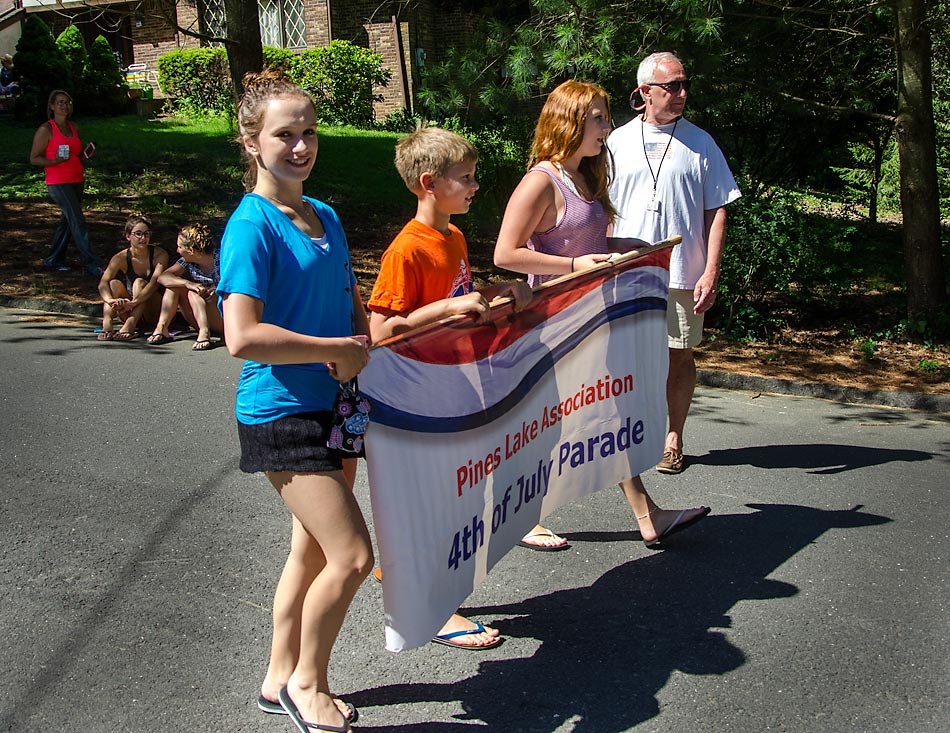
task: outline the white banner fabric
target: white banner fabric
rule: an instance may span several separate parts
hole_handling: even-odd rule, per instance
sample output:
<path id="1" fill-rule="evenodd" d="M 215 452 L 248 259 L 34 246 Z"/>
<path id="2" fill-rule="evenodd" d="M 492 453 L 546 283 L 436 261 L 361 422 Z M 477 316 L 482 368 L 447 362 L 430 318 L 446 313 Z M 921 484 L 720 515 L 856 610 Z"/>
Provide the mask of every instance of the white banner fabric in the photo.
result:
<path id="1" fill-rule="evenodd" d="M 509 307 L 492 310 L 492 323 L 477 327 L 458 317 L 391 339 L 372 351 L 370 363 L 360 376 L 360 390 L 374 403 L 366 446 L 372 508 L 383 577 L 387 649 L 397 651 L 425 644 L 503 556 L 540 520 L 557 508 L 654 466 L 662 455 L 666 419 L 665 384 L 668 365 L 666 313 L 669 249 L 646 256 L 627 256 L 607 265 L 538 287 L 531 308 L 516 314 Z"/>

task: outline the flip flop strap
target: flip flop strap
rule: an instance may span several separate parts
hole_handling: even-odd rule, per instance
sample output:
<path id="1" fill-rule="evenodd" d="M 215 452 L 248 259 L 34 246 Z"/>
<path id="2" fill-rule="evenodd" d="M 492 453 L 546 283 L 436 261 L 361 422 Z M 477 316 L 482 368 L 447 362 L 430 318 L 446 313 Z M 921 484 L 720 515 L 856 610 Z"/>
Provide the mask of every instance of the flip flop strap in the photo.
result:
<path id="1" fill-rule="evenodd" d="M 673 531 L 680 523 L 683 518 L 687 513 L 688 509 L 684 509 L 680 511 L 680 512 L 671 523 L 663 532 L 658 538 L 659 539 L 667 535 Z"/>
<path id="2" fill-rule="evenodd" d="M 477 634 L 485 631 L 484 626 L 479 622 L 473 622 L 477 625 L 475 629 L 462 630 L 445 634 L 438 635 L 437 638 L 448 640 L 462 636 Z"/>

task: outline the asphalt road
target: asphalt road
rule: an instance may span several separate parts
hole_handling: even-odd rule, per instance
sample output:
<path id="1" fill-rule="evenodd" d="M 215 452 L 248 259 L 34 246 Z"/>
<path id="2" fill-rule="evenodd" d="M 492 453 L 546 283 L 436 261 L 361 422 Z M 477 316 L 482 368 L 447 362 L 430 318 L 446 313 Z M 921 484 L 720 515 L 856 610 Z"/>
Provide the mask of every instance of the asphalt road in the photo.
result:
<path id="1" fill-rule="evenodd" d="M 383 650 L 382 598 L 378 585 L 369 579 L 358 594 L 334 654 L 331 672 L 335 689 L 361 709 L 360 731 L 462 733 L 469 731 L 615 733 L 622 731 L 949 731 L 950 681 L 950 418 L 946 415 L 700 387 L 686 433 L 690 467 L 679 477 L 643 476 L 650 492 L 664 505 L 711 504 L 714 513 L 663 553 L 645 550 L 618 490 L 605 490 L 550 517 L 547 524 L 572 540 L 572 551 L 550 555 L 514 548 L 469 600 L 467 613 L 502 629 L 508 641 L 490 652 L 463 652 L 434 645 L 396 655 Z M 0 538 L 0 731 L 291 731 L 286 718 L 260 714 L 254 705 L 267 654 L 271 593 L 286 552 L 290 517 L 264 479 L 239 472 L 232 397 L 240 365 L 224 349 L 192 354 L 189 339 L 160 348 L 95 341 L 88 324 L 57 326 L 24 311 L 0 309 Z M 356 491 L 369 517 L 368 489 L 362 469 Z"/>

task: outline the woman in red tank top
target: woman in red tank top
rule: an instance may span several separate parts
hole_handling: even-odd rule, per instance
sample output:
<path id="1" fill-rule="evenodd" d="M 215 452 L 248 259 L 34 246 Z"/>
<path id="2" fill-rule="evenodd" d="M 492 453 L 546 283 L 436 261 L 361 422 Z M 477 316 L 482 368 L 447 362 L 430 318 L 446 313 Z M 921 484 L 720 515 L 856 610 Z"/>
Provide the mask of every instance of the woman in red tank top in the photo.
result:
<path id="1" fill-rule="evenodd" d="M 35 133 L 30 155 L 30 163 L 44 168 L 48 193 L 61 209 L 61 215 L 51 243 L 49 252 L 43 263 L 44 269 L 65 270 L 65 249 L 71 236 L 80 252 L 87 273 L 98 278 L 101 273 L 100 259 L 92 252 L 89 242 L 88 231 L 81 204 L 84 185 L 83 161 L 92 156 L 92 150 L 84 151 L 77 128 L 70 121 L 72 110 L 72 99 L 68 93 L 62 90 L 53 90 L 48 99 L 48 121 L 42 124 Z"/>

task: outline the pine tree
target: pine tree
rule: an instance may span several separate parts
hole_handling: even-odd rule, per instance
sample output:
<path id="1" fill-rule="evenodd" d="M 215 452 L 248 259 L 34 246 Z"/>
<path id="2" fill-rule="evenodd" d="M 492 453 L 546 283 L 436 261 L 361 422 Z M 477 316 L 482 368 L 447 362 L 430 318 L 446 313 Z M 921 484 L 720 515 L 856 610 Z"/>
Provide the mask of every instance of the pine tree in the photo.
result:
<path id="1" fill-rule="evenodd" d="M 128 89 L 111 47 L 105 37 L 101 35 L 94 40 L 89 52 L 82 81 L 80 98 L 84 112 L 93 115 L 112 115 L 124 113 L 129 106 Z"/>
<path id="2" fill-rule="evenodd" d="M 86 63 L 87 55 L 82 35 L 77 26 L 71 24 L 56 38 L 56 45 L 62 52 L 68 66 L 70 77 L 69 87 L 78 91 Z"/>
<path id="3" fill-rule="evenodd" d="M 75 91 L 70 82 L 70 74 L 67 60 L 53 38 L 49 28 L 38 16 L 32 14 L 27 16 L 20 39 L 17 44 L 14 64 L 20 75 L 20 85 L 22 92 L 16 108 L 18 117 L 48 119 L 47 103 L 50 92 L 54 89 L 63 89 L 71 94 Z"/>

